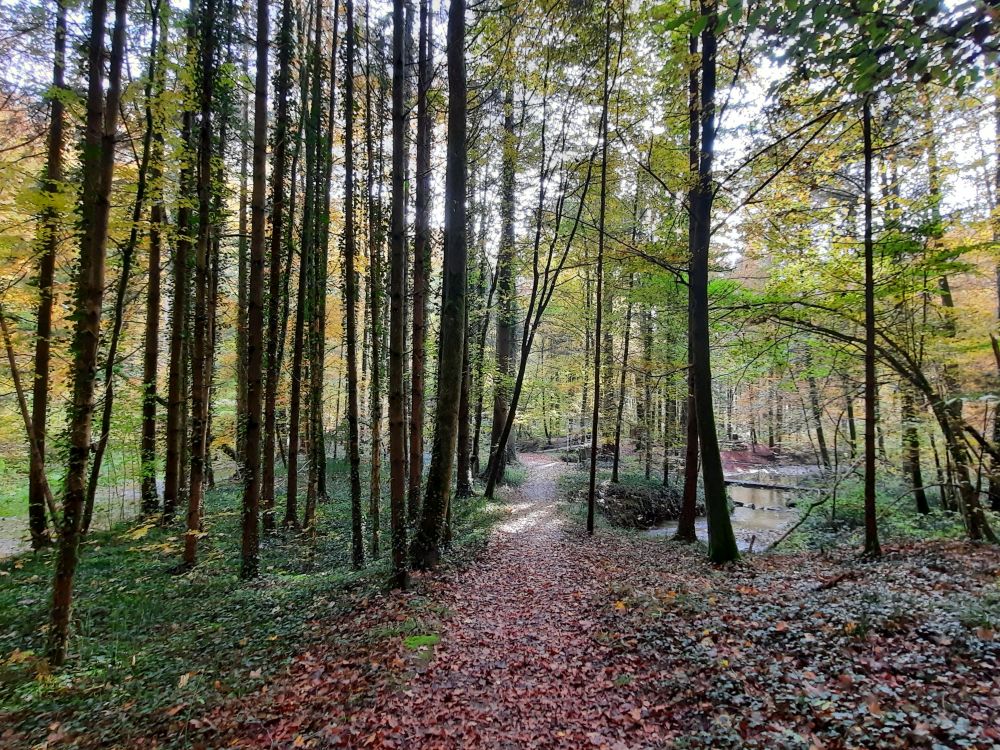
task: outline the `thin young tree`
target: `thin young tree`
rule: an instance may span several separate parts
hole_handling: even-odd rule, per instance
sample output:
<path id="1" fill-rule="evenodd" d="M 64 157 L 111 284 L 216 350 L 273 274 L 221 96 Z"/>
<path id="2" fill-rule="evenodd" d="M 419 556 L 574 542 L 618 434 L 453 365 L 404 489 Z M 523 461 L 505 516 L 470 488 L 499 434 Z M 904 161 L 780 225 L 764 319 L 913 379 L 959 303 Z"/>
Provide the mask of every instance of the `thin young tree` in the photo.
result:
<path id="1" fill-rule="evenodd" d="M 369 262 L 368 295 L 371 330 L 370 337 L 371 366 L 369 384 L 369 409 L 371 445 L 370 456 L 369 511 L 371 557 L 377 558 L 380 552 L 381 463 L 382 455 L 382 390 L 381 345 L 383 321 L 382 256 L 382 206 L 375 193 L 376 170 L 378 169 L 381 193 L 381 164 L 376 164 L 373 127 L 377 114 L 372 107 L 373 63 L 371 48 L 370 1 L 365 2 L 365 56 L 366 60 L 365 111 L 366 187 L 366 209 L 368 224 L 368 252 Z"/>
<path id="2" fill-rule="evenodd" d="M 128 0 L 115 0 L 113 28 L 107 81 L 103 73 L 107 8 L 106 0 L 93 0 L 90 7 L 90 27 L 88 49 L 88 81 L 80 200 L 80 255 L 76 278 L 75 309 L 71 373 L 72 383 L 68 430 L 68 463 L 64 483 L 61 528 L 55 569 L 47 648 L 49 663 L 61 667 L 67 655 L 74 575 L 77 567 L 94 407 L 94 391 L 105 277 L 106 254 L 111 203 L 110 197 L 115 160 L 115 145 L 121 96 L 121 80 L 125 51 Z"/>
<path id="3" fill-rule="evenodd" d="M 110 337 L 103 370 L 104 392 L 99 430 L 91 462 L 82 526 L 83 533 L 87 534 L 90 528 L 104 456 L 109 442 L 116 391 L 115 374 L 126 311 L 126 301 L 135 255 L 140 239 L 140 222 L 144 211 L 146 195 L 148 189 L 152 155 L 156 129 L 153 101 L 161 93 L 157 86 L 162 77 L 159 73 L 159 42 L 160 0 L 156 0 L 152 6 L 149 50 L 144 95 L 144 115 L 145 125 L 138 168 L 136 191 L 132 208 L 130 233 L 121 253 L 121 264 L 112 317 Z"/>
<path id="4" fill-rule="evenodd" d="M 269 4 L 267 0 L 257 0 L 252 174 L 250 255 L 248 273 L 248 329 L 259 333 L 264 327 L 264 288 L 266 196 L 267 116 L 267 94 L 269 59 Z M 263 342 L 258 334 L 247 338 L 247 405 L 244 446 L 245 454 L 242 459 L 244 486 L 241 521 L 241 557 L 240 576 L 245 579 L 254 578 L 259 574 L 259 541 L 261 486 L 261 429 L 263 378 Z"/>
<path id="5" fill-rule="evenodd" d="M 307 329 L 311 327 L 312 317 L 311 304 L 313 300 L 311 277 L 313 268 L 314 236 L 316 212 L 314 204 L 317 167 L 317 138 L 320 129 L 319 86 L 320 73 L 318 51 L 321 40 L 321 3 L 317 1 L 307 22 L 304 58 L 300 73 L 303 98 L 302 105 L 302 120 L 306 122 L 305 139 L 304 209 L 302 213 L 302 227 L 300 240 L 295 319 L 293 329 L 292 357 L 290 364 L 290 382 L 286 498 L 283 525 L 287 528 L 299 527 L 298 510 L 298 473 L 301 432 L 300 428 L 305 362 Z M 311 47 L 308 38 L 314 29 L 316 37 Z M 312 101 L 307 104 L 306 96 L 312 90 Z"/>
<path id="6" fill-rule="evenodd" d="M 421 488 L 423 476 L 425 371 L 426 367 L 426 324 L 429 290 L 429 276 L 431 251 L 430 232 L 432 117 L 428 102 L 433 73 L 433 41 L 432 16 L 429 8 L 430 0 L 420 0 L 418 43 L 418 79 L 416 101 L 416 177 L 412 279 L 412 334 L 410 415 L 407 499 L 407 515 L 410 523 L 415 523 L 418 518 L 421 501 Z"/>
<path id="7" fill-rule="evenodd" d="M 865 348 L 864 352 L 865 380 L 864 388 L 865 398 L 864 464 L 865 554 L 874 557 L 881 555 L 876 516 L 876 462 L 877 456 L 876 433 L 876 406 L 877 390 L 876 367 L 876 339 L 874 259 L 872 177 L 873 157 L 872 118 L 872 97 L 866 93 L 862 102 L 863 157 L 864 165 L 864 310 Z"/>
<path id="8" fill-rule="evenodd" d="M 184 488 L 188 444 L 187 437 L 187 401 L 189 343 L 188 339 L 189 319 L 190 256 L 192 245 L 192 215 L 190 194 L 193 190 L 192 145 L 194 114 L 190 106 L 185 106 L 181 119 L 181 134 L 182 162 L 178 180 L 181 194 L 178 200 L 173 259 L 173 283 L 168 360 L 166 439 L 164 475 L 163 521 L 166 525 L 172 522 Z M 196 37 L 195 18 L 189 13 L 186 35 L 187 57 L 194 57 Z M 192 92 L 186 92 L 186 99 L 190 99 Z"/>
<path id="9" fill-rule="evenodd" d="M 611 65 L 611 8 L 605 6 L 605 37 L 600 125 L 601 161 L 598 226 L 598 245 L 595 272 L 596 282 L 594 340 L 594 375 L 587 515 L 586 526 L 588 534 L 593 534 L 595 526 L 597 462 L 600 437 L 599 424 L 601 409 L 602 324 L 603 318 L 605 227 L 607 208 L 607 171 L 609 136 L 608 114 L 611 89 L 610 69 Z"/>
<path id="10" fill-rule="evenodd" d="M 32 406 L 33 441 L 36 449 L 31 452 L 28 501 L 29 521 L 32 549 L 40 549 L 50 543 L 45 507 L 45 489 L 48 485 L 45 473 L 46 425 L 49 399 L 54 272 L 61 231 L 61 216 L 55 204 L 63 177 L 63 153 L 65 137 L 65 105 L 62 95 L 66 88 L 65 80 L 67 13 L 65 0 L 56 0 L 53 53 L 53 94 L 51 98 L 45 174 L 42 187 L 48 201 L 42 211 L 38 227 L 39 267 L 37 280 L 39 295 L 36 328 Z M 52 517 L 51 521 L 54 527 L 59 520 Z"/>
<path id="11" fill-rule="evenodd" d="M 212 202 L 213 162 L 213 99 L 215 80 L 216 0 L 207 0 L 200 12 L 200 57 L 198 74 L 199 90 L 199 118 L 196 178 L 198 205 L 198 220 L 195 250 L 194 304 L 192 325 L 191 370 L 191 444 L 188 501 L 183 561 L 185 566 L 194 566 L 197 558 L 197 541 L 202 530 L 202 517 L 207 463 L 211 381 L 211 306 L 212 287 L 210 261 L 211 239 L 214 218 Z"/>
<path id="12" fill-rule="evenodd" d="M 355 269 L 356 247 L 354 205 L 354 117 L 355 100 L 354 71 L 356 43 L 353 0 L 345 0 L 346 24 L 345 79 L 343 103 L 345 114 L 344 153 L 345 179 L 344 242 L 344 299 L 346 324 L 347 376 L 348 453 L 350 465 L 351 524 L 352 564 L 356 569 L 364 566 L 364 549 L 360 469 L 359 402 L 357 335 L 358 282 Z"/>
<path id="13" fill-rule="evenodd" d="M 293 10 L 291 0 L 282 0 L 278 44 L 278 67 L 275 88 L 275 122 L 273 138 L 271 181 L 271 231 L 268 266 L 268 279 L 266 345 L 266 370 L 263 413 L 263 436 L 261 500 L 263 530 L 268 531 L 275 529 L 274 503 L 275 499 L 275 458 L 277 437 L 277 398 L 280 375 L 280 359 L 284 334 L 279 329 L 281 321 L 287 317 L 282 308 L 281 299 L 287 300 L 287 290 L 282 295 L 282 278 L 288 279 L 289 273 L 282 274 L 282 251 L 286 232 L 285 225 L 286 196 L 285 185 L 288 170 L 289 110 L 289 97 L 291 82 L 291 60 L 293 52 Z"/>
<path id="14" fill-rule="evenodd" d="M 155 110 L 147 109 L 147 118 L 153 118 L 146 126 L 152 130 L 152 152 L 149 169 L 149 183 L 150 199 L 147 298 L 143 351 L 142 412 L 141 444 L 142 509 L 145 514 L 155 513 L 160 508 L 156 478 L 157 401 L 157 382 L 159 366 L 159 331 L 161 315 L 161 272 L 163 241 L 166 219 L 164 200 L 163 170 L 165 143 L 164 134 L 158 118 L 160 105 L 157 101 Z M 159 20 L 154 13 L 154 28 L 159 28 L 162 36 L 161 48 L 166 43 L 169 3 L 156 2 L 158 13 L 163 15 Z M 165 90 L 165 62 L 161 60 L 155 69 L 156 76 L 154 90 L 161 93 Z"/>

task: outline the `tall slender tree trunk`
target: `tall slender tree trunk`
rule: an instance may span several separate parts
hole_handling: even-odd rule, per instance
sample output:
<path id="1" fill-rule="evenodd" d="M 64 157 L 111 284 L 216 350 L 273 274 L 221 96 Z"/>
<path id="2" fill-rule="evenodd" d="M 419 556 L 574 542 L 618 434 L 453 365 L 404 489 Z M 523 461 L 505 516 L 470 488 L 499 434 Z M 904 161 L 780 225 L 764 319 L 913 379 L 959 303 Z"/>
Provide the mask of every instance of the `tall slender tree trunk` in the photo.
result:
<path id="1" fill-rule="evenodd" d="M 256 15 L 256 49 L 252 170 L 250 255 L 248 273 L 248 330 L 259 333 L 264 327 L 264 287 L 266 200 L 267 114 L 267 91 L 269 76 L 269 5 L 267 0 L 257 0 Z M 243 579 L 255 578 L 259 572 L 259 539 L 261 484 L 261 430 L 263 378 L 263 342 L 258 334 L 247 338 L 247 404 L 243 466 L 244 491 L 242 506 L 241 563 L 240 574 Z"/>
<path id="2" fill-rule="evenodd" d="M 370 435 L 371 439 L 369 496 L 370 548 L 372 557 L 377 558 L 380 553 L 381 466 L 382 441 L 381 434 L 382 410 L 381 352 L 383 295 L 382 284 L 382 261 L 381 202 L 376 200 L 375 193 L 376 164 L 373 135 L 373 122 L 377 116 L 372 106 L 372 90 L 373 70 L 370 27 L 370 3 L 366 0 L 365 7 L 365 48 L 367 73 L 365 91 L 365 141 L 367 168 L 366 183 L 366 210 L 368 222 L 368 249 L 369 263 L 368 292 L 370 321 L 371 363 L 369 386 Z"/>
<path id="3" fill-rule="evenodd" d="M 605 5 L 605 45 L 604 52 L 602 106 L 600 120 L 601 156 L 600 189 L 598 224 L 598 247 L 595 274 L 596 279 L 595 302 L 593 407 L 592 414 L 587 518 L 586 525 L 588 534 L 593 535 L 595 527 L 597 462 L 600 438 L 599 425 L 601 409 L 602 322 L 603 308 L 605 227 L 607 201 L 608 117 L 611 84 L 610 77 L 611 42 L 611 8 Z"/>
<path id="4" fill-rule="evenodd" d="M 249 93 L 244 91 L 241 102 L 240 151 L 240 177 L 238 217 L 237 308 L 236 341 L 236 454 L 238 458 L 238 474 L 242 480 L 243 467 L 241 463 L 246 452 L 245 441 L 246 436 L 248 364 L 247 359 L 248 336 L 249 286 L 249 270 L 250 218 L 249 214 L 250 192 L 251 125 L 250 120 Z M 243 44 L 242 63 L 242 72 L 245 79 L 249 79 L 249 57 L 246 44 Z"/>
<path id="5" fill-rule="evenodd" d="M 392 557 L 391 584 L 394 588 L 405 588 L 407 575 L 406 558 L 406 472 L 405 395 L 404 390 L 405 348 L 404 293 L 406 270 L 405 247 L 405 134 L 408 126 L 404 103 L 404 0 L 393 0 L 392 59 L 392 185 L 390 220 L 390 299 L 388 388 L 390 479 L 390 522 Z M 423 43 L 426 8 L 426 0 L 421 1 L 421 38 Z"/>
<path id="6" fill-rule="evenodd" d="M 652 473 L 654 412 L 653 407 L 652 372 L 653 334 L 652 311 L 648 305 L 643 309 L 642 316 L 643 370 L 642 376 L 643 382 L 643 398 L 644 406 L 643 410 L 642 427 L 645 472 L 645 478 L 650 480 Z M 666 444 L 663 449 L 666 453 Z"/>
<path id="7" fill-rule="evenodd" d="M 696 542 L 697 491 L 699 454 L 697 414 L 695 404 L 695 386 L 693 362 L 694 320 L 694 299 L 691 284 L 688 284 L 687 315 L 687 393 L 683 410 L 686 432 L 683 493 L 676 537 L 679 541 Z M 689 211 L 693 210 L 699 176 L 700 158 L 700 131 L 701 127 L 700 80 L 697 58 L 699 44 L 697 34 L 691 32 L 689 39 L 688 104 L 688 168 L 690 184 L 688 196 Z M 697 240 L 693 218 L 689 214 L 688 229 L 688 239 L 689 249 L 694 247 Z M 665 466 L 667 446 L 664 444 Z"/>
<path id="8" fill-rule="evenodd" d="M 865 339 L 865 424 L 864 447 L 865 451 L 864 470 L 865 554 L 872 556 L 881 556 L 881 551 L 878 536 L 876 509 L 876 403 L 877 391 L 876 368 L 876 329 L 874 299 L 874 265 L 872 171 L 873 154 L 872 133 L 871 94 L 864 96 L 862 117 L 864 160 L 864 269 Z"/>
<path id="9" fill-rule="evenodd" d="M 995 72 L 993 76 L 994 110 L 994 158 L 993 191 L 994 203 L 992 207 L 992 238 L 995 245 L 1000 245 L 1000 76 Z M 1000 461 L 994 460 L 991 463 L 991 472 L 988 491 L 991 509 L 995 512 L 1000 512 Z M 992 439 L 995 444 L 1000 444 L 1000 408 L 994 411 Z M 1000 321 L 1000 264 L 998 264 L 995 273 L 997 296 L 997 316 Z M 1000 352 L 1000 344 L 995 334 L 991 338 L 995 353 Z M 998 368 L 1000 368 L 1000 356 L 998 356 Z"/>
<path id="10" fill-rule="evenodd" d="M 328 500 L 326 438 L 324 426 L 324 410 L 326 334 L 330 225 L 330 207 L 332 191 L 333 146 L 336 105 L 336 70 L 339 23 L 339 0 L 334 0 L 332 8 L 333 21 L 329 75 L 328 117 L 325 143 L 320 144 L 324 168 L 322 197 L 323 203 L 319 216 L 321 237 L 317 269 L 316 292 L 318 296 L 314 309 L 315 323 L 317 335 L 310 374 L 312 379 L 312 403 L 320 405 L 313 413 L 312 463 L 316 472 L 316 494 L 318 499 L 324 501 Z"/>
<path id="11" fill-rule="evenodd" d="M 180 202 L 177 211 L 173 264 L 173 292 L 168 364 L 166 443 L 166 458 L 164 472 L 163 520 L 166 525 L 173 521 L 184 488 L 187 444 L 187 340 L 189 309 L 189 268 L 192 243 L 191 230 L 192 214 L 189 199 Z M 192 140 L 195 114 L 187 107 L 182 115 L 181 136 L 183 158 L 179 179 L 181 193 L 188 197 L 192 191 Z M 193 56 L 195 51 L 195 19 L 190 17 L 186 20 L 187 56 Z"/>
<path id="12" fill-rule="evenodd" d="M 282 289 L 282 251 L 285 235 L 285 182 L 287 175 L 287 151 L 289 132 L 289 106 L 290 74 L 293 40 L 292 34 L 293 12 L 291 0 L 282 0 L 281 17 L 278 40 L 278 67 L 275 94 L 275 117 L 271 177 L 271 229 L 267 302 L 268 308 L 266 342 L 266 373 L 263 412 L 263 438 L 261 494 L 262 524 L 265 531 L 275 529 L 275 455 L 277 432 L 277 397 L 280 375 L 281 342 L 285 336 L 279 330 L 281 320 L 287 318 L 281 309 Z M 284 300 L 288 297 L 286 289 Z"/>
<path id="13" fill-rule="evenodd" d="M 153 99 L 161 93 L 157 88 L 154 92 L 154 82 L 161 78 L 158 72 L 159 16 L 159 0 L 153 6 L 147 78 L 144 92 L 145 106 L 145 128 L 138 171 L 136 192 L 133 205 L 130 234 L 122 251 L 121 269 L 118 281 L 110 337 L 103 374 L 105 388 L 99 430 L 90 468 L 82 527 L 84 535 L 89 531 L 105 452 L 109 441 L 116 389 L 114 380 L 122 329 L 124 325 L 126 300 L 133 262 L 140 236 L 139 228 L 144 208 L 155 130 Z"/>
<path id="14" fill-rule="evenodd" d="M 463 352 L 458 424 L 456 467 L 456 486 L 455 497 L 460 498 L 472 497 L 473 492 L 473 480 L 471 468 L 470 400 L 471 370 L 469 343 L 468 304 L 467 304 L 464 331 Z"/>
<path id="15" fill-rule="evenodd" d="M 355 269 L 356 248 L 354 206 L 354 63 L 356 44 L 353 0 L 346 0 L 346 42 L 344 99 L 345 121 L 344 149 L 345 169 L 344 254 L 346 339 L 347 351 L 346 363 L 347 373 L 348 452 L 350 465 L 350 486 L 352 529 L 352 564 L 356 569 L 364 566 L 364 550 L 360 471 L 358 359 L 357 354 L 357 320 L 358 282 Z"/>
<path id="16" fill-rule="evenodd" d="M 448 96 L 449 100 L 445 208 L 443 284 L 438 364 L 438 392 L 434 439 L 426 491 L 419 523 L 411 550 L 412 565 L 419 569 L 433 568 L 439 560 L 444 523 L 451 497 L 451 481 L 457 438 L 458 409 L 460 397 L 466 297 L 466 273 L 467 261 L 466 228 L 467 163 L 466 127 L 465 0 L 450 0 L 447 37 Z"/>
<path id="17" fill-rule="evenodd" d="M 142 509 L 145 514 L 155 513 L 159 507 L 158 491 L 156 479 L 157 398 L 157 381 L 159 365 L 159 330 L 161 315 L 161 273 L 163 234 L 166 222 L 163 179 L 164 147 L 164 133 L 154 122 L 146 125 L 153 130 L 152 152 L 149 171 L 150 211 L 147 300 L 144 336 L 141 447 Z M 157 9 L 154 13 L 154 23 L 159 29 L 165 44 L 167 37 L 167 21 L 170 11 L 168 3 L 156 2 Z M 161 60 L 156 68 L 155 89 L 158 95 L 162 94 L 165 84 L 165 71 Z M 152 110 L 147 109 L 147 119 L 152 115 Z M 157 100 L 155 107 L 161 106 Z"/>
<path id="18" fill-rule="evenodd" d="M 68 465 L 64 481 L 62 523 L 55 568 L 47 652 L 50 663 L 58 667 L 65 662 L 68 642 L 73 581 L 77 566 L 94 406 L 94 386 L 100 331 L 112 182 L 121 89 L 121 76 L 125 53 L 127 0 L 115 0 L 114 10 L 115 22 L 110 53 L 106 95 L 103 69 L 107 0 L 93 0 L 90 7 L 87 108 L 82 168 L 80 258 L 76 282 L 75 323 L 72 348 L 73 355 L 71 399 L 68 429 Z"/>
<path id="19" fill-rule="evenodd" d="M 411 525 L 417 521 L 421 504 L 421 486 L 423 475 L 424 425 L 424 396 L 425 388 L 427 315 L 431 248 L 430 242 L 431 154 L 432 123 L 428 100 L 433 73 L 433 20 L 430 8 L 430 0 L 420 0 L 418 43 L 418 80 L 416 102 L 416 176 L 412 286 L 412 339 L 410 415 L 407 502 L 407 515 Z"/>
<path id="20" fill-rule="evenodd" d="M 629 298 L 627 305 L 624 331 L 623 336 L 623 352 L 621 366 L 615 430 L 613 467 L 612 472 L 612 483 L 618 483 L 619 477 L 620 454 L 624 416 L 629 353 L 630 346 L 632 314 L 633 306 L 631 298 L 631 294 L 634 287 L 634 276 L 629 277 Z"/>
<path id="21" fill-rule="evenodd" d="M 491 462 L 499 462 L 501 474 L 507 463 L 510 453 L 508 447 L 499 445 L 498 441 L 510 408 L 513 371 L 514 341 L 514 330 L 517 320 L 516 294 L 514 273 L 515 253 L 515 189 L 517 145 L 514 129 L 514 103 L 513 80 L 506 82 L 504 103 L 502 164 L 501 169 L 501 232 L 497 263 L 497 286 L 498 302 L 495 349 L 496 363 L 496 380 L 494 384 L 494 398 L 491 434 Z"/>
<path id="22" fill-rule="evenodd" d="M 317 166 L 317 141 L 320 129 L 319 97 L 321 74 L 319 63 L 319 48 L 321 43 L 322 3 L 317 1 L 307 23 L 304 46 L 309 47 L 310 31 L 315 34 L 311 49 L 305 49 L 301 71 L 303 120 L 307 123 L 305 129 L 305 171 L 304 208 L 302 214 L 302 231 L 299 244 L 299 267 L 297 283 L 297 299 L 290 373 L 291 384 L 289 408 L 288 464 L 285 511 L 283 525 L 287 528 L 297 528 L 299 524 L 298 499 L 298 470 L 302 438 L 302 418 L 303 385 L 309 382 L 305 372 L 306 340 L 312 327 L 313 277 L 314 265 L 316 214 L 315 202 Z M 306 100 L 311 91 L 311 102 L 307 105 Z"/>
<path id="23" fill-rule="evenodd" d="M 60 242 L 61 216 L 55 204 L 63 177 L 63 153 L 65 137 L 65 105 L 61 95 L 66 89 L 65 81 L 67 13 L 65 0 L 55 0 L 56 12 L 53 52 L 53 95 L 51 99 L 45 175 L 43 186 L 48 202 L 42 210 L 38 227 L 39 267 L 37 280 L 39 295 L 36 328 L 34 374 L 32 394 L 32 421 L 36 451 L 32 451 L 29 472 L 29 525 L 32 549 L 39 549 L 50 544 L 45 507 L 45 489 L 48 485 L 45 470 L 46 429 L 50 380 L 50 359 L 55 261 Z M 55 528 L 59 519 L 53 518 L 52 523 Z"/>
<path id="24" fill-rule="evenodd" d="M 731 524 L 713 407 L 708 287 L 712 208 L 715 190 L 713 179 L 714 144 L 716 135 L 715 99 L 716 95 L 716 38 L 717 6 L 715 0 L 700 0 L 701 15 L 709 19 L 701 35 L 702 50 L 701 59 L 700 113 L 701 130 L 698 181 L 691 204 L 691 219 L 694 225 L 690 278 L 692 325 L 692 372 L 695 383 L 695 400 L 709 535 L 709 557 L 713 562 L 720 563 L 737 559 L 739 555 Z"/>
<path id="25" fill-rule="evenodd" d="M 212 201 L 213 113 L 213 97 L 215 70 L 216 0 L 207 0 L 201 11 L 201 51 L 198 75 L 200 86 L 200 111 L 197 176 L 198 222 L 195 262 L 195 299 L 192 344 L 192 400 L 191 415 L 192 435 L 186 534 L 185 539 L 184 564 L 192 567 L 196 562 L 197 542 L 202 526 L 201 518 L 205 478 L 211 381 L 211 296 L 210 246 L 213 223 Z M 192 14 L 196 13 L 193 1 Z"/>

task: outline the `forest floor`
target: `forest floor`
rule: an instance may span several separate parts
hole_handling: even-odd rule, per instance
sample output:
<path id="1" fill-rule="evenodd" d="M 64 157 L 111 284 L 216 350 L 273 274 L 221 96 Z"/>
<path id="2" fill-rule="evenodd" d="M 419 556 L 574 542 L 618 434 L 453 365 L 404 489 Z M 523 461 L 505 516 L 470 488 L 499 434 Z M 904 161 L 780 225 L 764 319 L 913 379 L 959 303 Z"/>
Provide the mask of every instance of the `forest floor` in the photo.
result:
<path id="1" fill-rule="evenodd" d="M 992 748 L 1000 746 L 1000 644 L 994 635 L 1000 624 L 1000 552 L 963 543 L 923 543 L 889 547 L 881 561 L 860 560 L 855 551 L 756 556 L 720 569 L 706 564 L 702 549 L 605 528 L 588 538 L 558 503 L 556 479 L 563 466 L 546 455 L 524 455 L 530 476 L 510 499 L 510 510 L 473 566 L 415 579 L 411 593 L 368 597 L 345 616 L 317 627 L 331 629 L 329 643 L 300 654 L 282 679 L 187 724 L 207 747 L 498 748 L 850 748 Z"/>

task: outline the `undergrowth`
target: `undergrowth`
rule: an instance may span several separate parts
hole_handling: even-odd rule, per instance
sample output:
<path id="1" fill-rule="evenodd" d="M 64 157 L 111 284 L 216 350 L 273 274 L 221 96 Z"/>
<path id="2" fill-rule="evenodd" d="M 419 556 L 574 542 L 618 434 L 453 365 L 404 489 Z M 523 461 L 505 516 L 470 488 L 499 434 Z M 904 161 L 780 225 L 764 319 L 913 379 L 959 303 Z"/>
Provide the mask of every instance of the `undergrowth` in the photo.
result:
<path id="1" fill-rule="evenodd" d="M 199 539 L 199 563 L 191 572 L 176 574 L 184 537 L 179 526 L 167 528 L 143 522 L 91 534 L 83 546 L 76 584 L 69 663 L 56 672 L 43 659 L 54 552 L 49 550 L 0 561 L 0 725 L 36 742 L 50 734 L 86 734 L 95 745 L 128 746 L 128 739 L 163 721 L 200 713 L 205 706 L 258 689 L 315 640 L 332 637 L 322 626 L 383 586 L 388 572 L 385 555 L 359 572 L 350 569 L 350 507 L 345 464 L 332 465 L 331 502 L 320 505 L 315 535 L 288 530 L 262 534 L 261 578 L 247 583 L 238 579 L 241 489 L 231 483 L 207 492 L 204 536 Z M 475 497 L 454 502 L 451 563 L 463 564 L 475 554 L 498 515 L 497 506 Z M 8 747 L 2 730 L 0 745 Z"/>

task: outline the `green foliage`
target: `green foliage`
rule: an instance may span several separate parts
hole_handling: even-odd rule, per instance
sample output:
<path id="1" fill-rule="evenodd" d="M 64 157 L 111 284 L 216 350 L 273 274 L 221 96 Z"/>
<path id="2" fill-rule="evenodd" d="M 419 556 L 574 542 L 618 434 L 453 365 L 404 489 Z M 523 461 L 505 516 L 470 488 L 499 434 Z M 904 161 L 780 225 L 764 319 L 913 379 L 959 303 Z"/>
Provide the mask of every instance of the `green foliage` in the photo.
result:
<path id="1" fill-rule="evenodd" d="M 231 485 L 208 493 L 204 536 L 198 541 L 204 552 L 196 569 L 178 575 L 176 566 L 184 539 L 177 528 L 163 529 L 153 521 L 91 534 L 81 550 L 70 664 L 54 676 L 39 655 L 43 652 L 53 554 L 51 550 L 0 561 L 0 715 L 35 736 L 58 714 L 66 732 L 84 730 L 108 743 L 122 743 L 166 720 L 259 688 L 318 637 L 329 637 L 315 622 L 332 620 L 381 587 L 389 572 L 384 558 L 358 573 L 350 569 L 350 507 L 347 495 L 346 464 L 333 465 L 332 502 L 319 506 L 315 537 L 284 531 L 262 538 L 262 579 L 249 583 L 238 580 L 240 490 Z M 453 517 L 455 559 L 464 560 L 478 547 L 497 515 L 496 507 L 473 498 L 456 502 Z M 427 631 L 421 620 L 413 628 Z"/>
<path id="2" fill-rule="evenodd" d="M 913 497 L 900 479 L 882 475 L 878 481 L 876 501 L 880 536 L 885 540 L 896 542 L 960 539 L 965 537 L 965 528 L 959 514 L 943 511 L 935 501 L 935 489 L 926 490 L 933 507 L 930 514 L 917 513 Z M 838 491 L 835 503 L 828 503 L 815 511 L 795 533 L 790 541 L 806 548 L 822 548 L 855 543 L 864 531 L 864 490 L 860 478 L 843 482 Z"/>

